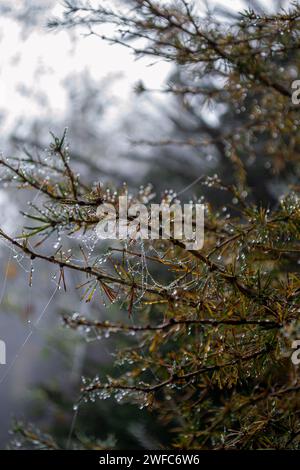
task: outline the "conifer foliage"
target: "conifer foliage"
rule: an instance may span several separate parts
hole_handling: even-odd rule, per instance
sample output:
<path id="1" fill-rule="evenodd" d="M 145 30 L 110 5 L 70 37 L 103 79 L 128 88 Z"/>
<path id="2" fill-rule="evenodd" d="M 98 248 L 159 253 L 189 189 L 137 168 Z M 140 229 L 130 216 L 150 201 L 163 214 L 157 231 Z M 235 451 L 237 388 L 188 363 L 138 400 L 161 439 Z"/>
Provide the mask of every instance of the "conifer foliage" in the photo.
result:
<path id="1" fill-rule="evenodd" d="M 191 1 L 131 0 L 119 8 L 105 8 L 101 3 L 67 0 L 64 18 L 51 20 L 51 28 L 79 27 L 110 42 L 128 46 L 138 57 L 148 55 L 174 63 L 186 77 L 186 84 L 168 83 L 164 91 L 199 103 L 200 107 L 209 102 L 213 105 L 229 103 L 245 116 L 235 134 L 223 136 L 234 182 L 223 181 L 222 175 L 208 176 L 197 183 L 206 187 L 206 194 L 220 192 L 229 203 L 218 208 L 208 196 L 200 201 L 205 204 L 205 240 L 203 250 L 190 250 L 180 240 L 128 240 L 109 246 L 96 238 L 97 208 L 106 201 L 117 206 L 118 196 L 127 194 L 132 202 L 152 203 L 153 191 L 150 185 L 130 194 L 126 184 L 117 189 L 98 183 L 102 175 L 97 175 L 95 185 L 90 187 L 73 168 L 66 132 L 60 137 L 54 136 L 48 151 L 39 159 L 28 155 L 20 159 L 1 158 L 2 178 L 22 190 L 35 189 L 43 195 L 38 205 L 32 204 L 24 216 L 28 220 L 20 237 L 14 238 L 1 230 L 1 237 L 17 252 L 22 252 L 35 263 L 41 258 L 58 270 L 60 287 L 68 289 L 67 272 L 73 269 L 82 275 L 83 300 L 89 301 L 99 295 L 108 306 L 112 303 L 125 309 L 124 322 L 104 321 L 96 317 L 65 313 L 63 319 L 65 326 L 86 332 L 97 331 L 98 339 L 108 335 L 132 335 L 132 348 L 117 349 L 116 368 L 108 378 L 100 374 L 83 379 L 78 405 L 112 396 L 120 403 L 129 402 L 155 413 L 173 430 L 173 446 L 185 449 L 299 449 L 300 422 L 299 417 L 299 371 L 291 359 L 293 342 L 299 338 L 300 288 L 299 265 L 300 199 L 298 182 L 288 186 L 272 208 L 254 203 L 251 186 L 247 180 L 247 166 L 257 140 L 262 142 L 260 159 L 266 159 L 273 173 L 292 167 L 295 175 L 299 175 L 299 106 L 292 102 L 292 84 L 299 64 L 300 5 L 296 3 L 274 15 L 246 11 L 231 20 L 201 15 Z M 170 203 L 181 199 L 173 191 L 167 191 L 162 200 Z M 107 23 L 114 25 L 114 34 L 108 38 L 100 29 Z M 63 244 L 66 237 L 72 240 L 72 250 L 66 251 Z M 83 249 L 83 240 L 88 240 L 89 250 Z M 138 92 L 147 91 L 141 82 Z"/>

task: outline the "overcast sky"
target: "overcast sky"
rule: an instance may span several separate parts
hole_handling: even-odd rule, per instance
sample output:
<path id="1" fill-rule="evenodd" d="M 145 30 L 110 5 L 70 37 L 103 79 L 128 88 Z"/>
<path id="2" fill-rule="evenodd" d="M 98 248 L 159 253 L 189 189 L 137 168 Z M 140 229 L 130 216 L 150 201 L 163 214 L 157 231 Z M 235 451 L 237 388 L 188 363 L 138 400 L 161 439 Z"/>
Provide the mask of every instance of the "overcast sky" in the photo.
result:
<path id="1" fill-rule="evenodd" d="M 79 73 L 87 69 L 93 79 L 98 80 L 110 74 L 122 73 L 122 79 L 117 80 L 111 88 L 111 93 L 118 98 L 118 112 L 123 114 L 128 106 L 134 85 L 139 79 L 142 79 L 149 88 L 159 88 L 165 79 L 170 69 L 168 64 L 150 58 L 136 61 L 130 51 L 120 46 L 113 46 L 109 45 L 95 36 L 85 37 L 76 34 L 76 42 L 70 32 L 62 31 L 55 33 L 47 31 L 46 23 L 51 15 L 61 15 L 62 11 L 61 3 L 55 0 L 42 0 L 46 8 L 37 16 L 36 24 L 24 31 L 21 22 L 14 18 L 14 14 L 24 15 L 26 3 L 41 6 L 41 2 L 36 0 L 14 0 L 12 8 L 9 0 L 0 0 L 0 7 L 11 7 L 11 14 L 1 15 L 0 20 L 0 53 L 1 57 L 0 74 L 0 112 L 7 116 L 1 124 L 1 132 L 2 136 L 10 132 L 15 125 L 17 119 L 32 117 L 42 118 L 55 114 L 63 114 L 66 108 L 66 93 L 63 80 L 72 73 Z M 245 4 L 239 0 L 217 2 L 222 3 L 236 11 L 244 9 Z M 264 3 L 268 5 L 274 3 L 269 0 Z M 47 9 L 47 4 L 53 8 Z"/>

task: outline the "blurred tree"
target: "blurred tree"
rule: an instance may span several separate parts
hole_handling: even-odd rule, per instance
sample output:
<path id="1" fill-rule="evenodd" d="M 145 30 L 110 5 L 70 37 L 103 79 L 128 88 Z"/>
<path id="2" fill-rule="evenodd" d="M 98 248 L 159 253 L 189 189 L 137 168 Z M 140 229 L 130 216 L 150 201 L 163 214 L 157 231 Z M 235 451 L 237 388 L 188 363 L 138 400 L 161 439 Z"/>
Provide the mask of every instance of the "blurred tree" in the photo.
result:
<path id="1" fill-rule="evenodd" d="M 158 186 L 162 189 L 163 179 L 158 178 L 162 171 L 167 176 L 170 186 L 178 191 L 195 179 L 195 174 L 205 174 L 212 175 L 217 171 L 224 181 L 230 184 L 234 182 L 236 177 L 245 178 L 244 183 L 253 201 L 258 204 L 275 204 L 279 196 L 287 192 L 290 184 L 295 184 L 299 177 L 299 167 L 297 153 L 299 143 L 295 137 L 298 131 L 294 125 L 293 132 L 279 132 L 275 130 L 282 126 L 280 111 L 274 107 L 265 116 L 263 103 L 266 98 L 256 87 L 249 83 L 245 86 L 238 80 L 230 85 L 235 88 L 234 95 L 229 92 L 227 77 L 217 62 L 215 66 L 210 63 L 204 69 L 203 62 L 187 67 L 187 63 L 176 65 L 176 69 L 161 93 L 172 95 L 173 100 L 171 108 L 161 113 L 172 123 L 171 132 L 164 139 L 151 141 L 143 140 L 135 143 L 153 147 L 148 178 L 152 181 L 158 180 Z M 297 41 L 295 46 L 288 48 L 280 54 L 272 54 L 273 67 L 284 75 L 281 79 L 290 85 L 297 76 L 298 50 Z M 221 21 L 229 22 L 226 28 L 234 30 L 236 13 L 225 9 L 220 9 Z M 261 2 L 250 2 L 258 15 L 264 13 Z M 140 82 L 136 90 L 140 93 L 152 93 Z M 265 47 L 260 52 L 262 60 L 269 55 Z M 208 9 L 207 18 L 211 18 L 213 25 L 214 19 Z M 249 40 L 248 48 L 254 47 L 254 41 Z M 290 115 L 291 122 L 295 122 L 296 116 Z M 220 201 L 219 196 L 215 193 L 213 197 Z M 277 8 L 282 7 L 282 2 L 278 2 Z M 272 126 L 268 125 L 271 117 Z M 291 156 L 291 147 L 294 149 Z"/>

